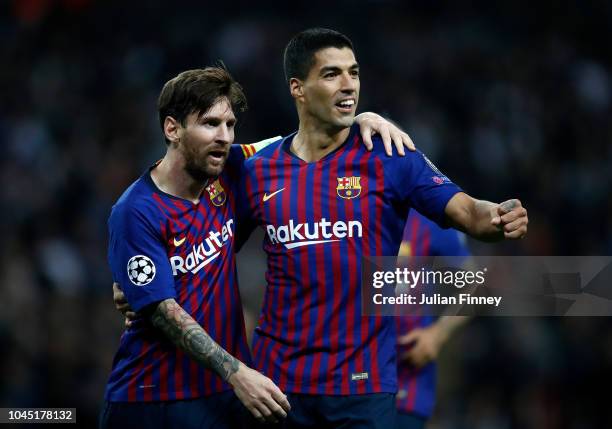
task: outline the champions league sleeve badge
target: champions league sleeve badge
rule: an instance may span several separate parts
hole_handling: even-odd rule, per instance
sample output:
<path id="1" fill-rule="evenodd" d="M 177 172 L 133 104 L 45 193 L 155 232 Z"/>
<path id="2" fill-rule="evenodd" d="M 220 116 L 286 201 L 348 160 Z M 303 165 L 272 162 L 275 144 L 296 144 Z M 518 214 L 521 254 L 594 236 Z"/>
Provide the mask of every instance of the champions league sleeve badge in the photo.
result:
<path id="1" fill-rule="evenodd" d="M 138 255 L 131 257 L 127 264 L 127 271 L 129 280 L 137 286 L 144 286 L 150 283 L 155 278 L 156 270 L 154 263 L 149 257 L 142 255 Z"/>

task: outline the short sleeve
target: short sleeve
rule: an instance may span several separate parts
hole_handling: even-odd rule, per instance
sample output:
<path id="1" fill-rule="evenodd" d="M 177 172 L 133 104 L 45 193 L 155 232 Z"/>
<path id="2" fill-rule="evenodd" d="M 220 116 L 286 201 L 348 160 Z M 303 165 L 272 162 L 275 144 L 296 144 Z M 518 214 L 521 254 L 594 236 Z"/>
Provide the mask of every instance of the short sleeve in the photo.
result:
<path id="1" fill-rule="evenodd" d="M 242 247 L 256 227 L 254 212 L 254 208 L 252 205 L 252 192 L 255 182 L 250 170 L 250 164 L 245 163 L 243 174 L 237 183 L 236 198 L 235 197 L 236 210 L 235 210 L 237 222 L 235 246 L 237 253 Z"/>
<path id="2" fill-rule="evenodd" d="M 409 152 L 403 157 L 395 157 L 391 159 L 394 161 L 393 168 L 389 169 L 394 195 L 402 202 L 407 202 L 412 207 L 441 226 L 445 227 L 445 209 L 448 202 L 456 193 L 461 192 L 460 188 L 447 177 L 421 152 L 417 150 L 416 152 Z"/>
<path id="3" fill-rule="evenodd" d="M 128 208 L 122 205 L 114 207 L 108 222 L 110 237 L 109 241 L 108 258 L 114 281 L 119 283 L 126 296 L 128 302 L 135 311 L 139 311 L 150 304 L 171 298 L 176 298 L 176 291 L 174 285 L 174 280 L 165 247 L 161 240 L 161 236 L 144 213 L 134 208 Z"/>

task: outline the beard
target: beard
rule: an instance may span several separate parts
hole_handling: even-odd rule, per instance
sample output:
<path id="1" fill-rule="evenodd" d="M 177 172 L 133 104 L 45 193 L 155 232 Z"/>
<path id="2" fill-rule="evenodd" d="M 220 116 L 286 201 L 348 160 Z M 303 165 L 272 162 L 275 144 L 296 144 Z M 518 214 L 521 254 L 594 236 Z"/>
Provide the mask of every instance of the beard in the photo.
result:
<path id="1" fill-rule="evenodd" d="M 208 180 L 217 176 L 219 174 L 209 170 L 208 165 L 201 165 L 193 160 L 186 160 L 185 170 L 195 181 L 199 182 L 204 183 Z"/>
<path id="2" fill-rule="evenodd" d="M 195 151 L 184 148 L 183 153 L 185 161 L 185 171 L 196 181 L 203 183 L 210 179 L 218 177 L 223 170 L 227 156 L 220 164 L 212 165 L 208 160 L 208 154 L 206 153 L 202 154 Z"/>

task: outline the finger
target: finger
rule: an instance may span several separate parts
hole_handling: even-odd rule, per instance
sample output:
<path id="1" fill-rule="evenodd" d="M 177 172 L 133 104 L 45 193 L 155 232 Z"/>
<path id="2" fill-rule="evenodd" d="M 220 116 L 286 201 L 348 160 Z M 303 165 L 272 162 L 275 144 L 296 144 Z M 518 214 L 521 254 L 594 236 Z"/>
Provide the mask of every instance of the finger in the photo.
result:
<path id="1" fill-rule="evenodd" d="M 116 292 L 120 292 L 122 291 L 120 286 L 119 283 L 115 282 L 114 282 L 112 286 L 113 287 L 113 291 Z"/>
<path id="2" fill-rule="evenodd" d="M 125 317 L 131 320 L 133 320 L 137 318 L 138 316 L 136 312 L 131 311 L 127 311 L 126 313 L 125 311 Z"/>
<path id="3" fill-rule="evenodd" d="M 515 221 L 516 220 L 526 218 L 527 214 L 527 210 L 523 207 L 519 207 L 504 215 L 502 216 L 501 217 L 501 221 L 505 224 L 507 224 Z"/>
<path id="4" fill-rule="evenodd" d="M 275 423 L 279 421 L 277 419 L 272 412 L 263 401 L 261 401 L 256 404 L 257 408 L 263 417 L 264 421 L 268 422 L 272 422 Z"/>
<path id="5" fill-rule="evenodd" d="M 115 305 L 118 310 L 123 311 L 127 311 L 131 310 L 131 309 L 128 302 L 124 300 L 125 301 L 115 301 Z"/>
<path id="6" fill-rule="evenodd" d="M 527 220 L 525 217 L 521 217 L 517 219 L 504 225 L 503 230 L 504 228 L 504 232 L 508 232 L 509 233 L 518 229 L 523 226 L 527 225 Z"/>
<path id="7" fill-rule="evenodd" d="M 126 317 L 124 320 L 124 325 L 126 328 L 130 328 L 132 324 L 132 321 Z"/>
<path id="8" fill-rule="evenodd" d="M 393 142 L 395 145 L 397 151 L 400 156 L 405 156 L 404 145 L 402 137 L 400 133 L 395 132 L 391 134 L 391 135 Z"/>
<path id="9" fill-rule="evenodd" d="M 527 226 L 523 226 L 511 232 L 506 232 L 504 233 L 504 237 L 508 239 L 520 239 L 522 238 L 526 235 L 527 231 Z"/>
<path id="10" fill-rule="evenodd" d="M 498 213 L 500 216 L 510 212 L 511 211 L 516 208 L 521 207 L 521 202 L 517 199 L 513 199 L 506 201 L 499 204 L 498 209 Z"/>
<path id="11" fill-rule="evenodd" d="M 250 406 L 252 407 L 247 407 L 247 408 L 254 418 L 261 422 L 264 422 L 265 420 L 263 416 L 259 410 L 254 406 Z"/>
<path id="12" fill-rule="evenodd" d="M 391 139 L 389 132 L 388 127 L 382 127 L 380 131 L 381 139 L 382 137 L 384 148 L 385 148 L 385 152 L 388 156 L 392 156 Z"/>
<path id="13" fill-rule="evenodd" d="M 419 331 L 420 330 L 416 329 L 409 332 L 409 333 L 398 338 L 397 342 L 401 345 L 407 345 L 417 340 L 419 335 Z"/>
<path id="14" fill-rule="evenodd" d="M 366 125 L 363 125 L 361 129 L 362 139 L 363 137 L 363 142 L 367 150 L 370 151 L 373 149 L 372 136 L 373 133 L 372 128 Z"/>
<path id="15" fill-rule="evenodd" d="M 113 300 L 116 304 L 117 305 L 127 303 L 127 301 L 125 295 L 120 291 L 113 294 Z"/>
<path id="16" fill-rule="evenodd" d="M 290 404 L 286 395 L 281 392 L 278 388 L 275 388 L 271 393 L 272 398 L 287 412 L 289 412 L 291 408 Z"/>
<path id="17" fill-rule="evenodd" d="M 266 406 L 271 410 L 274 416 L 278 419 L 283 419 L 287 417 L 287 414 L 283 408 L 271 397 L 265 400 L 265 402 Z"/>
<path id="18" fill-rule="evenodd" d="M 516 209 L 515 209 L 501 216 L 501 223 L 504 224 L 508 224 L 518 219 L 519 215 L 519 214 Z"/>
<path id="19" fill-rule="evenodd" d="M 411 151 L 416 151 L 416 147 L 415 147 L 414 143 L 408 134 L 404 132 L 401 133 L 402 136 L 404 145 Z"/>

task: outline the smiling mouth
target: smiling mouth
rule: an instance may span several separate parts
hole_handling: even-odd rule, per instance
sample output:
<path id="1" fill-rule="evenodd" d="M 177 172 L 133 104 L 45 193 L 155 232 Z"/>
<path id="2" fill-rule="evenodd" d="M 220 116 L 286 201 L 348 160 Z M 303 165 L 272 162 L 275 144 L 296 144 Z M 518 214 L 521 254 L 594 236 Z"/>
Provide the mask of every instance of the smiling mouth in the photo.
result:
<path id="1" fill-rule="evenodd" d="M 348 100 L 343 100 L 335 104 L 336 108 L 342 112 L 350 113 L 353 109 L 356 103 L 354 99 L 346 99 Z"/>

